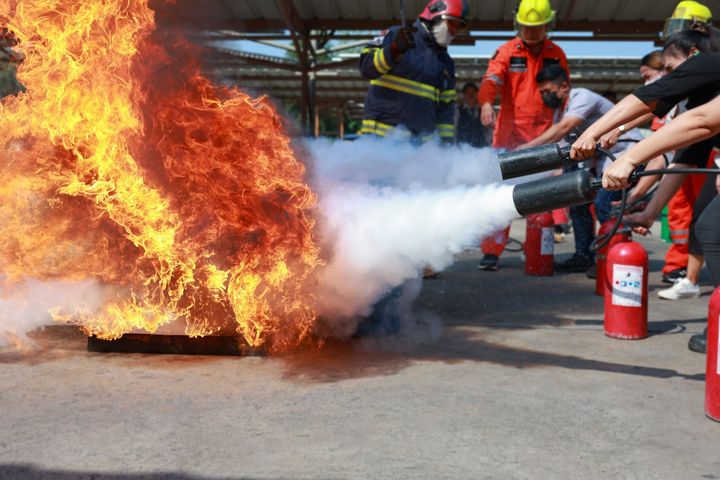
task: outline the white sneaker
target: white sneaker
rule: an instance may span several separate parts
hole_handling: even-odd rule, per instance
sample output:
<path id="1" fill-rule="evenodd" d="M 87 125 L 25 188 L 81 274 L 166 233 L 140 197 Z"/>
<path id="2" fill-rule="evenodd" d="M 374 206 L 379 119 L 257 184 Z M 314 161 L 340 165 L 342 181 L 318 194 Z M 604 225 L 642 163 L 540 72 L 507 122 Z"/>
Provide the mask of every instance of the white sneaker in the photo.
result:
<path id="1" fill-rule="evenodd" d="M 695 298 L 700 296 L 700 289 L 699 284 L 693 284 L 688 278 L 682 278 L 675 281 L 674 285 L 670 288 L 658 291 L 658 296 L 663 299 L 670 300 L 676 300 L 688 298 Z"/>

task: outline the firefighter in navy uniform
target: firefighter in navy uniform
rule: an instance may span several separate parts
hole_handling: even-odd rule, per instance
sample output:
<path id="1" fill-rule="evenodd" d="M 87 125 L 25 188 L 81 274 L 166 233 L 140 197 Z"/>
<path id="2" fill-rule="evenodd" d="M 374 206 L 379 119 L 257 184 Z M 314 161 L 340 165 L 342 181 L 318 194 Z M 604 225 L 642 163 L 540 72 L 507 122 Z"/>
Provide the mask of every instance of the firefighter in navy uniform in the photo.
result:
<path id="1" fill-rule="evenodd" d="M 467 26 L 469 8 L 467 0 L 431 0 L 412 27 L 392 27 L 367 45 L 362 51 L 360 59 L 360 72 L 372 82 L 365 100 L 365 114 L 360 134 L 384 137 L 396 127 L 405 127 L 416 141 L 426 140 L 436 133 L 444 143 L 454 143 L 454 115 L 457 95 L 455 89 L 456 80 L 454 63 L 448 53 L 447 48 L 460 31 Z"/>

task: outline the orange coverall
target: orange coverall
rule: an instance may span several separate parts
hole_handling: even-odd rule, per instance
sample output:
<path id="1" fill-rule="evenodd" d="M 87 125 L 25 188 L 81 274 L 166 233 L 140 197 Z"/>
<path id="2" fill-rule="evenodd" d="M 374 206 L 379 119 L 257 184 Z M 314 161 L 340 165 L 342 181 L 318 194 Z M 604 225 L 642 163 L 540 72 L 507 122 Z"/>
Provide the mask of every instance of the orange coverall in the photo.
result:
<path id="1" fill-rule="evenodd" d="M 487 103 L 494 104 L 497 94 L 501 96 L 500 110 L 495 126 L 493 144 L 493 148 L 512 150 L 542 134 L 552 126 L 555 110 L 546 107 L 537 88 L 536 77 L 541 69 L 552 64 L 559 64 L 568 72 L 567 57 L 560 47 L 548 39 L 543 42 L 539 55 L 533 55 L 519 36 L 503 45 L 498 49 L 489 63 L 488 69 L 482 80 L 478 96 L 480 105 Z M 506 230 L 497 232 L 484 240 L 481 247 L 484 254 L 500 256 L 504 250 L 509 234 L 509 226 Z"/>
<path id="2" fill-rule="evenodd" d="M 662 270 L 664 275 L 677 269 L 686 268 L 688 264 L 690 229 L 695 204 L 705 183 L 706 175 L 690 175 L 671 199 L 668 204 L 668 223 L 672 243 L 665 257 L 665 264 Z M 707 167 L 712 168 L 716 155 L 714 150 L 709 159 Z"/>

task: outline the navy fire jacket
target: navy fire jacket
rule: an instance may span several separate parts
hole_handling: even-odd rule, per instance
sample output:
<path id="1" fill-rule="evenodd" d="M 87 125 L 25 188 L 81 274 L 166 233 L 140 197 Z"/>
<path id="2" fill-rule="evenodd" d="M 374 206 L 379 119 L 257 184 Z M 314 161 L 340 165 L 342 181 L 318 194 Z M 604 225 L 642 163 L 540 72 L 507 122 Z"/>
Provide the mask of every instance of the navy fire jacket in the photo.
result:
<path id="1" fill-rule="evenodd" d="M 445 48 L 438 45 L 424 23 L 418 19 L 414 25 L 419 30 L 415 33 L 416 47 L 407 51 L 397 64 L 393 60 L 390 46 L 400 27 L 393 27 L 369 43 L 362 51 L 360 59 L 360 72 L 372 82 L 365 100 L 365 113 L 361 134 L 372 134 L 384 137 L 393 127 L 404 126 L 416 137 L 425 138 L 436 132 L 445 141 L 454 141 L 454 112 L 457 95 L 455 90 L 456 80 L 454 62 Z"/>

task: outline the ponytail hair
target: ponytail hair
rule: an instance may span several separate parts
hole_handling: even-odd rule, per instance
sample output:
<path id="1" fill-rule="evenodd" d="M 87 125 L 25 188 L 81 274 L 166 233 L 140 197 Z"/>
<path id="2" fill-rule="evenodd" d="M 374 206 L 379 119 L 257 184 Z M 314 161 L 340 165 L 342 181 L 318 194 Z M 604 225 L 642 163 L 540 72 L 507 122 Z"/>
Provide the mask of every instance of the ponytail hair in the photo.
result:
<path id="1" fill-rule="evenodd" d="M 720 52 L 720 31 L 711 25 L 704 24 L 694 29 L 685 30 L 671 35 L 665 42 L 663 48 L 663 52 L 674 51 L 682 54 L 688 57 L 694 48 L 703 53 Z"/>

